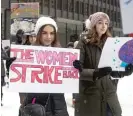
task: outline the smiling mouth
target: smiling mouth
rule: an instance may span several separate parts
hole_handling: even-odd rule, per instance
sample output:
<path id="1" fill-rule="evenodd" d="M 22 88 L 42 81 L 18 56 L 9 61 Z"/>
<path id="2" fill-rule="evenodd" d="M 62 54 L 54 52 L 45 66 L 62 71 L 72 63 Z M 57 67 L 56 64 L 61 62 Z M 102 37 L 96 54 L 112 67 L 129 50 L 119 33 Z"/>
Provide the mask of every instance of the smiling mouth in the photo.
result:
<path id="1" fill-rule="evenodd" d="M 101 31 L 105 31 L 103 28 Z"/>

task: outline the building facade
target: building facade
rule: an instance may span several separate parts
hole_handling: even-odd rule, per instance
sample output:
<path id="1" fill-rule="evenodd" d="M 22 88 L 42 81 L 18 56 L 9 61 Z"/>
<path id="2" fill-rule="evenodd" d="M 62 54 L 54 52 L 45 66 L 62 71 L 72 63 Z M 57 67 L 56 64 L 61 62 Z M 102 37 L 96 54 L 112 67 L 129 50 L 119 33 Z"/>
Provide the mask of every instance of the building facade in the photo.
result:
<path id="1" fill-rule="evenodd" d="M 5 1 L 8 1 L 6 0 L 1 0 L 3 4 L 2 7 L 3 10 L 1 14 L 2 14 L 3 24 L 4 24 L 2 28 L 3 32 L 2 39 L 6 39 L 10 38 L 10 34 L 9 36 L 10 30 L 10 25 L 9 27 L 10 21 L 10 3 L 29 2 L 39 2 L 40 6 L 40 14 L 50 16 L 56 20 L 59 28 L 59 38 L 63 46 L 67 46 L 66 45 L 74 36 L 72 35 L 78 35 L 82 32 L 84 27 L 83 24 L 84 20 L 89 17 L 90 14 L 100 11 L 104 12 L 108 14 L 111 20 L 112 35 L 115 36 L 122 36 L 122 29 L 121 20 L 120 9 L 119 0 L 7 0 L 9 1 L 7 6 L 5 9 Z"/>

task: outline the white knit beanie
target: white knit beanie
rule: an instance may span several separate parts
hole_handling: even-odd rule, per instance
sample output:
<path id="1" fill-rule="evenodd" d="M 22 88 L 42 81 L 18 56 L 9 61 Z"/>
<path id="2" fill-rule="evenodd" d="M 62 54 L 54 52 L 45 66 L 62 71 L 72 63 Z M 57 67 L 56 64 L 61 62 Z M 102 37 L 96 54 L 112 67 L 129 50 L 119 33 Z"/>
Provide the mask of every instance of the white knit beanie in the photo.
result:
<path id="1" fill-rule="evenodd" d="M 35 34 L 37 35 L 41 27 L 45 25 L 49 24 L 55 27 L 56 33 L 58 29 L 58 28 L 56 23 L 53 19 L 49 17 L 43 17 L 45 16 L 41 17 L 37 20 L 35 27 Z"/>

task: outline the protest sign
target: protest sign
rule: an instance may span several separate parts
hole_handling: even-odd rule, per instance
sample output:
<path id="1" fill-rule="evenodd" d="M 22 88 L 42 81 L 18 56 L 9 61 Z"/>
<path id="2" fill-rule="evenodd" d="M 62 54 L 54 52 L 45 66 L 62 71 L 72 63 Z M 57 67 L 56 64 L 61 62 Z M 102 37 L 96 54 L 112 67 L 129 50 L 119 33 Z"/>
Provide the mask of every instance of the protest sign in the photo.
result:
<path id="1" fill-rule="evenodd" d="M 78 93 L 79 85 L 79 77 L 78 70 L 73 67 L 73 62 L 75 59 L 79 59 L 79 50 L 75 49 L 58 48 L 48 47 L 35 46 L 17 45 L 11 45 L 11 57 L 17 57 L 17 58 L 10 67 L 10 71 L 9 75 L 10 79 L 10 83 L 9 87 L 11 91 L 21 92 L 44 93 Z"/>
<path id="2" fill-rule="evenodd" d="M 31 3 L 33 2 L 29 3 L 11 3 L 11 19 L 18 18 L 38 18 L 39 14 L 39 4 L 40 3 L 36 2 Z"/>
<path id="3" fill-rule="evenodd" d="M 17 19 L 11 19 L 11 35 L 16 35 L 17 32 L 19 32 L 17 31 L 21 29 L 22 30 L 26 33 L 29 33 L 34 32 L 35 26 L 37 19 L 27 18 L 19 18 Z"/>
<path id="4" fill-rule="evenodd" d="M 39 3 L 37 2 L 33 2 L 28 3 L 11 3 L 11 37 L 13 41 L 15 37 L 14 37 L 18 31 L 19 30 L 21 29 L 22 30 L 26 33 L 30 33 L 34 31 L 35 25 L 37 20 L 39 16 Z"/>
<path id="5" fill-rule="evenodd" d="M 124 34 L 128 34 L 133 33 L 133 0 L 120 0 L 121 15 L 122 17 L 123 31 Z"/>
<path id="6" fill-rule="evenodd" d="M 99 63 L 98 67 L 101 68 L 101 67 L 105 67 L 109 66 L 113 69 L 111 70 L 118 71 L 123 71 L 125 70 L 125 66 L 127 66 L 127 64 L 131 64 L 129 63 L 133 64 L 133 38 L 131 37 L 121 37 L 111 38 L 112 37 L 108 38 L 103 48 L 103 49 Z"/>

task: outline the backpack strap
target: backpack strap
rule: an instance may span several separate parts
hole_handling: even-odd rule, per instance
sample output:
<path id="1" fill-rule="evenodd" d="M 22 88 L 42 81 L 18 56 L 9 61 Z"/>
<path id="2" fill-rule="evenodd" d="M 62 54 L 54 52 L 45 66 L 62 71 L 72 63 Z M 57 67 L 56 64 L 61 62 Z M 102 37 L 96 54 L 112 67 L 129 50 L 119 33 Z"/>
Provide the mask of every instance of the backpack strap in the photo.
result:
<path id="1" fill-rule="evenodd" d="M 46 103 L 44 107 L 46 109 L 47 106 L 50 98 L 50 93 L 49 93 Z"/>

